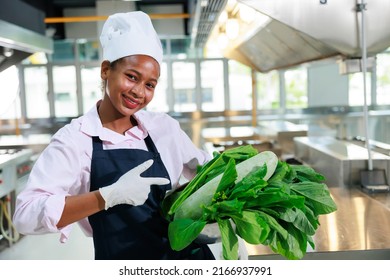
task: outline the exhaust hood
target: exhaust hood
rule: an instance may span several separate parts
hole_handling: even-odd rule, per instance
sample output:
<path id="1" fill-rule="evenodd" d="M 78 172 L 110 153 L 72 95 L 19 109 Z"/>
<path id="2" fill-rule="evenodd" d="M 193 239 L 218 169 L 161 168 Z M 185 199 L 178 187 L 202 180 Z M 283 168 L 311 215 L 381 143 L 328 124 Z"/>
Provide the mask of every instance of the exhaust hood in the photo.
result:
<path id="1" fill-rule="evenodd" d="M 13 65 L 20 63 L 24 59 L 34 53 L 38 52 L 53 53 L 53 41 L 52 39 L 40 34 L 2 20 L 0 20 L 0 72 Z"/>
<path id="2" fill-rule="evenodd" d="M 282 69 L 308 62 L 328 58 L 332 58 L 340 60 L 361 59 L 362 55 L 361 41 L 361 18 L 358 9 L 359 0 L 328 1 L 324 0 L 288 0 L 238 0 L 239 4 L 244 4 L 258 11 L 258 16 L 266 18 L 244 35 L 239 38 L 225 50 L 224 54 L 227 58 L 234 59 L 248 65 L 261 72 L 266 72 L 276 69 Z M 364 11 L 366 16 L 365 25 L 367 56 L 372 57 L 390 47 L 390 16 L 390 0 L 365 0 L 366 6 Z"/>

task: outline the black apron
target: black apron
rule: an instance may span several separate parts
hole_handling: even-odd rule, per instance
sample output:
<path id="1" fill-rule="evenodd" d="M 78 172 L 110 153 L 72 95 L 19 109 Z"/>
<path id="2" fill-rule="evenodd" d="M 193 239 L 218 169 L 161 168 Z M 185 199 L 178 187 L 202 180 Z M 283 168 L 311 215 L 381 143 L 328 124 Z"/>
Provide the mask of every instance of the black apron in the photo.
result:
<path id="1" fill-rule="evenodd" d="M 215 259 L 207 245 L 199 245 L 194 242 L 182 251 L 173 251 L 170 247 L 168 237 L 168 222 L 161 214 L 161 203 L 167 190 L 171 189 L 171 184 L 163 185 L 152 185 L 148 198 L 143 205 L 135 206 L 121 204 L 99 212 L 88 217 L 93 230 L 93 239 L 95 251 L 95 259 L 113 260 L 126 259 L 144 260 L 149 259 Z M 137 149 L 126 149 L 104 150 L 102 142 L 98 137 L 93 137 L 93 149 L 91 167 L 91 184 L 90 191 L 98 190 L 115 182 L 125 173 L 142 163 L 150 159 L 154 160 L 153 165 L 141 175 L 145 177 L 163 177 L 169 179 L 169 175 L 151 138 L 147 136 L 145 140 L 148 151 Z"/>

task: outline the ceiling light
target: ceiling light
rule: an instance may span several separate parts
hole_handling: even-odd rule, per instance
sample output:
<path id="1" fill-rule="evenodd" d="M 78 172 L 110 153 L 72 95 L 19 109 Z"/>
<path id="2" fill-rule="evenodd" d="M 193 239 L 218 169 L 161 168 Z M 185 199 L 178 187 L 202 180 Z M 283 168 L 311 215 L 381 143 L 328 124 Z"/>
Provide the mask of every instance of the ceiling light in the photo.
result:
<path id="1" fill-rule="evenodd" d="M 226 3 L 226 8 L 228 11 L 232 11 L 235 7 L 237 3 L 237 1 L 235 0 L 228 0 L 227 5 Z"/>
<path id="2" fill-rule="evenodd" d="M 14 52 L 13 49 L 6 47 L 4 47 L 3 50 L 3 55 L 6 57 L 10 57 L 12 56 Z"/>
<path id="3" fill-rule="evenodd" d="M 227 36 L 226 33 L 219 33 L 219 34 L 217 38 L 217 43 L 219 48 L 221 49 L 225 49 L 227 47 L 228 43 L 228 41 L 229 41 Z"/>
<path id="4" fill-rule="evenodd" d="M 240 5 L 239 12 L 240 19 L 245 22 L 248 23 L 252 22 L 255 18 L 256 11 L 252 8 L 246 5 Z"/>
<path id="5" fill-rule="evenodd" d="M 229 19 L 228 19 L 226 23 L 226 34 L 228 38 L 232 40 L 236 38 L 239 34 L 239 23 L 237 19 L 233 18 Z"/>
<path id="6" fill-rule="evenodd" d="M 221 12 L 219 18 L 218 17 L 218 22 L 222 24 L 222 23 L 226 22 L 226 21 L 228 18 L 228 14 L 226 10 L 225 10 Z"/>

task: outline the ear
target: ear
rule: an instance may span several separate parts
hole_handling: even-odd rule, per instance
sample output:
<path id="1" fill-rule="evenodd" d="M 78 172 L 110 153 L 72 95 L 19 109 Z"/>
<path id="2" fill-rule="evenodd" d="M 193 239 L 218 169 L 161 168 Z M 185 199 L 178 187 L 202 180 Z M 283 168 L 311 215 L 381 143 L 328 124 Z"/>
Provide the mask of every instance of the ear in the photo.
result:
<path id="1" fill-rule="evenodd" d="M 101 64 L 101 76 L 102 80 L 106 80 L 108 77 L 108 73 L 110 69 L 110 62 L 108 60 L 104 60 Z"/>

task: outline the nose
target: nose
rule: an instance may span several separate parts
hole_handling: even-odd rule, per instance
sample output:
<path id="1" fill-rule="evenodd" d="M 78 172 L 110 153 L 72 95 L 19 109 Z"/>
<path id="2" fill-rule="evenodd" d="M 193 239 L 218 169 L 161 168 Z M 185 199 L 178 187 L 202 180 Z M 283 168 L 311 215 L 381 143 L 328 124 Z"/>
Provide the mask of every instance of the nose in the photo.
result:
<path id="1" fill-rule="evenodd" d="M 144 87 L 143 88 L 142 83 L 135 83 L 131 90 L 132 94 L 133 92 L 137 98 L 141 98 L 145 96 Z"/>

